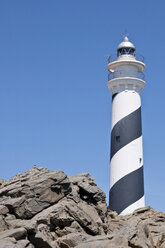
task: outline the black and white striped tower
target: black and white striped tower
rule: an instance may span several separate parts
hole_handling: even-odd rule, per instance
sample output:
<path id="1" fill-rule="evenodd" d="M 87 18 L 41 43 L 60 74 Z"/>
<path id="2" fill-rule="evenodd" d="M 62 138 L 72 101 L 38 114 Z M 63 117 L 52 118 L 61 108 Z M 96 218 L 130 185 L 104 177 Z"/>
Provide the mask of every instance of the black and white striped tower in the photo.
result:
<path id="1" fill-rule="evenodd" d="M 112 113 L 111 136 L 110 178 L 109 206 L 111 210 L 115 211 L 119 214 L 123 215 L 132 213 L 136 209 L 145 206 L 144 197 L 143 165 L 142 133 L 141 120 L 141 99 L 140 95 L 145 85 L 143 74 L 145 67 L 143 57 L 138 57 L 135 53 L 135 46 L 129 41 L 127 36 L 125 36 L 123 41 L 119 45 L 117 49 L 117 57 L 110 56 L 108 62 L 109 62 L 108 66 L 109 76 L 108 86 L 112 94 Z"/>

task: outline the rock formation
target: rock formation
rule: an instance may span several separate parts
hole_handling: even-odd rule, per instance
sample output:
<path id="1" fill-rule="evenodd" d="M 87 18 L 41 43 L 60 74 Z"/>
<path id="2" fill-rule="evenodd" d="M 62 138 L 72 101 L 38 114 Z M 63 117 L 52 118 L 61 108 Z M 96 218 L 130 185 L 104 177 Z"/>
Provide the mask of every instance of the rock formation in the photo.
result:
<path id="1" fill-rule="evenodd" d="M 74 176 L 67 177 L 62 171 L 50 171 L 47 169 L 34 166 L 33 168 L 23 173 L 19 174 L 7 181 L 0 179 L 0 248 L 68 248 L 72 247 L 81 248 L 125 248 L 129 247 L 136 248 L 165 248 L 165 214 L 154 210 L 150 207 L 136 210 L 133 214 L 125 216 L 118 216 L 117 213 L 108 210 L 106 203 L 104 192 L 98 188 L 94 180 L 86 173 Z"/>

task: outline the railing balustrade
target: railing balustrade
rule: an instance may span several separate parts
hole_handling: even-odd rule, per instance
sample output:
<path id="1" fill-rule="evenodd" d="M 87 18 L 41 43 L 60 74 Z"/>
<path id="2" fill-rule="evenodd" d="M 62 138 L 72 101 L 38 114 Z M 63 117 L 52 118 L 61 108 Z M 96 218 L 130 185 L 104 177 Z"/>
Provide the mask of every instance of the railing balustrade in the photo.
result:
<path id="1" fill-rule="evenodd" d="M 107 58 L 109 64 L 110 63 L 116 61 L 121 57 L 124 58 L 124 56 L 126 56 L 127 57 L 128 56 L 129 57 L 133 55 L 128 55 L 130 54 L 126 55 L 122 55 L 118 57 L 117 54 L 113 54 L 113 55 L 108 56 L 108 60 Z M 144 57 L 143 56 L 139 54 L 135 54 L 135 58 L 136 60 L 144 63 Z"/>
<path id="2" fill-rule="evenodd" d="M 113 79 L 116 78 L 120 78 L 120 77 L 116 77 L 114 76 L 114 72 L 109 72 L 108 77 L 108 81 Z M 141 73 L 139 73 L 137 78 L 144 80 L 145 80 L 145 75 L 142 71 Z M 126 77 L 127 76 L 123 76 L 121 77 Z M 131 75 L 130 77 L 132 77 Z M 121 71 L 120 70 L 120 72 L 121 72 Z M 128 75 L 128 77 L 129 77 L 129 76 Z"/>

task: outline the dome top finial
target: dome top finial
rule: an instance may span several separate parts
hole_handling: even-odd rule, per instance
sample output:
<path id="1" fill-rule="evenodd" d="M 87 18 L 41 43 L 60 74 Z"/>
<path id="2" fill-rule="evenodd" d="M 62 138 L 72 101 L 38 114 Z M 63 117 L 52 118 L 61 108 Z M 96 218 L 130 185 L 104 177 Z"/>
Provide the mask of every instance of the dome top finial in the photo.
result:
<path id="1" fill-rule="evenodd" d="M 117 49 L 118 50 L 122 48 L 131 48 L 135 49 L 135 45 L 134 47 L 133 43 L 130 42 L 128 38 L 128 36 L 129 35 L 125 34 L 123 40 L 119 45 Z"/>
<path id="2" fill-rule="evenodd" d="M 123 41 L 125 42 L 129 41 L 127 34 L 125 34 L 124 37 Z"/>

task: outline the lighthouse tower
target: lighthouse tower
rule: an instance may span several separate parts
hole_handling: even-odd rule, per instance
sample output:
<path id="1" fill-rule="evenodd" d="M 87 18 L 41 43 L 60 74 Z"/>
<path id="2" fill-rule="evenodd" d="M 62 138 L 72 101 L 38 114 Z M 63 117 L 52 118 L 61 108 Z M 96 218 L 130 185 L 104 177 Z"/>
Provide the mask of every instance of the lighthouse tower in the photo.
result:
<path id="1" fill-rule="evenodd" d="M 109 203 L 109 208 L 119 214 L 123 215 L 132 213 L 136 209 L 145 206 L 144 197 L 143 166 L 142 132 L 141 119 L 141 93 L 145 85 L 144 76 L 143 72 L 145 68 L 143 57 L 137 56 L 135 52 L 136 50 L 133 44 L 129 40 L 127 36 L 125 36 L 123 41 L 119 45 L 117 49 L 117 54 L 115 58 L 111 55 L 108 60 L 109 64 L 108 65 L 109 76 L 108 87 L 112 94 L 112 112 L 111 135 L 111 144 L 110 167 L 110 180 Z"/>

